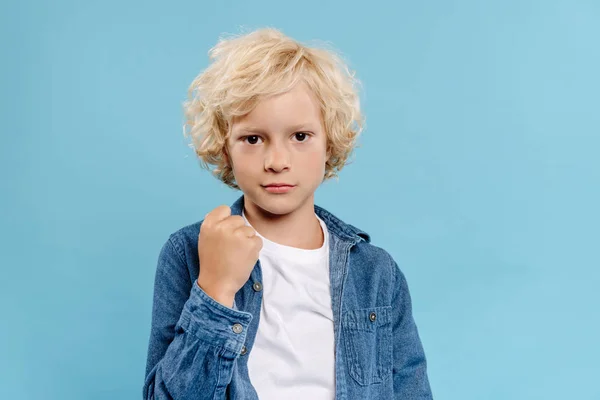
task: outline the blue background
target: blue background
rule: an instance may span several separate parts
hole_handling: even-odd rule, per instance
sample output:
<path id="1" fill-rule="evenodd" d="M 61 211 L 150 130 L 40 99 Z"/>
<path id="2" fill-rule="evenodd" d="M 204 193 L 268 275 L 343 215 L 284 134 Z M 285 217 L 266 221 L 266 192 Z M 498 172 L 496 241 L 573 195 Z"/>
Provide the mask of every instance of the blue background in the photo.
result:
<path id="1" fill-rule="evenodd" d="M 1 82 L 1 162 L 0 399 L 140 399 L 150 324 L 153 283 L 158 252 L 170 233 L 201 218 L 218 204 L 231 204 L 239 195 L 202 170 L 182 133 L 182 106 L 189 83 L 208 63 L 207 52 L 221 34 L 272 26 L 301 41 L 324 40 L 341 51 L 364 84 L 362 99 L 368 123 L 352 162 L 342 171 L 339 181 L 326 182 L 317 192 L 315 201 L 346 221 L 371 233 L 373 243 L 389 250 L 406 274 L 414 301 L 414 313 L 428 358 L 430 379 L 435 399 L 600 399 L 600 387 L 594 383 L 600 375 L 600 265 L 599 246 L 600 162 L 600 3 L 596 1 L 495 1 L 359 2 L 323 1 L 283 2 L 19 1 L 2 2 L 0 10 Z"/>

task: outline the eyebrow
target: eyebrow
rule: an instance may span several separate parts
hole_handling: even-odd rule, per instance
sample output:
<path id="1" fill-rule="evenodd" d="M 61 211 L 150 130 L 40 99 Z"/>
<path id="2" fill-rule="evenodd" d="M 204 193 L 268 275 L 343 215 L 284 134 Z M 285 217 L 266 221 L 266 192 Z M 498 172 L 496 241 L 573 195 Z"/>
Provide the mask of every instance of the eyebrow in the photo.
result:
<path id="1" fill-rule="evenodd" d="M 243 127 L 235 129 L 237 133 L 249 133 L 256 134 L 267 135 L 267 132 L 259 128 L 258 128 L 250 126 L 246 127 Z M 311 125 L 307 123 L 301 123 L 303 124 L 298 124 L 291 127 L 289 129 L 293 131 L 312 130 Z"/>

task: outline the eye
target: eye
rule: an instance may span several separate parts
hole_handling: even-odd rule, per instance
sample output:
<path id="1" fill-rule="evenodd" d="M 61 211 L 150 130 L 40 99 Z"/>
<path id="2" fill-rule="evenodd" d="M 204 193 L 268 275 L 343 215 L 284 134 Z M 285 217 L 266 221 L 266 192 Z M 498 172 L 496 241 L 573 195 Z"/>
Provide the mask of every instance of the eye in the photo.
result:
<path id="1" fill-rule="evenodd" d="M 305 142 L 308 137 L 310 134 L 306 132 L 297 132 L 293 135 L 297 138 L 295 139 L 299 139 L 300 142 Z"/>
<path id="2" fill-rule="evenodd" d="M 250 140 L 249 144 L 253 145 L 256 144 L 257 140 L 260 136 L 256 135 L 252 135 L 248 136 L 245 136 L 241 138 L 241 140 L 246 141 L 246 139 L 250 138 Z"/>

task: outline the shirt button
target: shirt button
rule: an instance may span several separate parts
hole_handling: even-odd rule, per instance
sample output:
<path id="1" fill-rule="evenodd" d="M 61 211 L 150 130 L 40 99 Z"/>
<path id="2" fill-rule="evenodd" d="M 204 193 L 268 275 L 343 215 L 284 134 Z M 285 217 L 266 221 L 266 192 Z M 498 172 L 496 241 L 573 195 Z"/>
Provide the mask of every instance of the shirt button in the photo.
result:
<path id="1" fill-rule="evenodd" d="M 253 287 L 254 291 L 258 292 L 262 290 L 262 284 L 259 282 L 255 282 L 253 285 Z"/>
<path id="2" fill-rule="evenodd" d="M 237 334 L 241 333 L 243 330 L 243 326 L 241 324 L 237 323 L 232 326 L 232 328 L 233 332 Z"/>
<path id="3" fill-rule="evenodd" d="M 369 316 L 370 321 L 374 322 L 375 321 L 377 317 L 375 312 L 371 312 Z"/>
<path id="4" fill-rule="evenodd" d="M 242 356 L 246 354 L 247 353 L 247 349 L 245 345 L 243 345 L 241 350 L 241 354 Z"/>

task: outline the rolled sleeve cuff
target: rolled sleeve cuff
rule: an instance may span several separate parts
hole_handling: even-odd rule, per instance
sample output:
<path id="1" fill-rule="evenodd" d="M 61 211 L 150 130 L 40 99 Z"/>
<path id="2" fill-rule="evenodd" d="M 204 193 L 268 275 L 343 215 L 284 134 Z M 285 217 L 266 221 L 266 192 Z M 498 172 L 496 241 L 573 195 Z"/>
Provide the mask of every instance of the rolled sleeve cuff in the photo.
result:
<path id="1" fill-rule="evenodd" d="M 249 325 L 253 317 L 251 313 L 246 312 L 233 309 L 225 306 L 215 300 L 203 291 L 198 284 L 194 282 L 191 289 L 189 298 L 184 307 L 179 321 L 179 325 L 189 332 L 201 339 L 217 346 L 220 346 L 233 352 L 237 355 L 241 352 L 242 346 L 244 345 Z"/>

